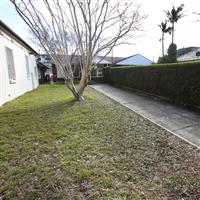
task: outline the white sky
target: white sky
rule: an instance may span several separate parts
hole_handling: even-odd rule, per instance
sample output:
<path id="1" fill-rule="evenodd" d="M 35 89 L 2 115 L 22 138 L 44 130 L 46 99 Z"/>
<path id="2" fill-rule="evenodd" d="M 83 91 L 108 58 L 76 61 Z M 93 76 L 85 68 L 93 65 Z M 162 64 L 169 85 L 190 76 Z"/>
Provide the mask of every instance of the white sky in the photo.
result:
<path id="1" fill-rule="evenodd" d="M 186 47 L 191 46 L 200 46 L 200 22 L 197 22 L 198 18 L 200 21 L 200 16 L 193 14 L 193 12 L 200 12 L 200 0 L 135 0 L 140 4 L 143 12 L 148 16 L 143 25 L 144 32 L 143 30 L 140 37 L 136 39 L 133 45 L 126 45 L 115 48 L 113 52 L 114 56 L 129 56 L 134 54 L 139 53 L 143 55 L 152 60 L 157 61 L 157 57 L 161 55 L 161 42 L 158 42 L 161 36 L 161 32 L 158 26 L 161 22 L 161 21 L 166 19 L 165 15 L 163 10 L 170 10 L 174 4 L 175 8 L 183 3 L 185 5 L 184 10 L 185 17 L 181 19 L 175 26 L 175 42 L 178 48 Z M 2 20 L 21 37 L 37 50 L 39 50 L 31 42 L 29 38 L 28 27 L 18 15 L 9 0 L 0 0 L 0 19 Z M 171 41 L 171 36 L 166 34 L 165 47 L 165 51 L 169 45 Z"/>

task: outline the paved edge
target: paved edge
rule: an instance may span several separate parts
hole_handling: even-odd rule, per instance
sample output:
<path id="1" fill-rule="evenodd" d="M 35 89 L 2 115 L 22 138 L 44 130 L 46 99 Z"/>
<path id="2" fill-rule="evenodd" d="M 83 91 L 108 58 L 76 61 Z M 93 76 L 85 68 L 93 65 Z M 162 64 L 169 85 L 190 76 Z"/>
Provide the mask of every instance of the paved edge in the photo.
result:
<path id="1" fill-rule="evenodd" d="M 161 125 L 149 118 L 133 109 L 128 106 L 128 105 L 121 103 L 112 97 L 107 95 L 107 94 L 91 86 L 88 86 L 91 88 L 104 95 L 108 97 L 118 103 L 132 111 L 139 115 L 155 124 L 160 127 L 172 134 L 183 140 L 193 146 L 200 150 L 200 146 L 197 145 L 193 143 L 187 139 L 177 134 L 172 131 Z"/>

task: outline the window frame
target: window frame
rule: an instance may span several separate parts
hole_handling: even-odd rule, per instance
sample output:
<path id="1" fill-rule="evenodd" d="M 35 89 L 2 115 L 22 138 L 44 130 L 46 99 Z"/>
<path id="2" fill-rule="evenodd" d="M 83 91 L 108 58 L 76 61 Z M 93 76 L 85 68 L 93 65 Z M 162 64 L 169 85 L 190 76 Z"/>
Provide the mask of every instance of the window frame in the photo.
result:
<path id="1" fill-rule="evenodd" d="M 10 48 L 6 46 L 5 47 L 5 52 L 6 56 L 7 66 L 9 81 L 10 84 L 15 84 L 16 82 L 16 76 L 15 65 L 14 61 L 13 50 Z"/>
<path id="2" fill-rule="evenodd" d="M 29 63 L 29 58 L 26 54 L 25 56 L 25 60 L 26 70 L 27 79 L 30 79 L 31 77 Z"/>

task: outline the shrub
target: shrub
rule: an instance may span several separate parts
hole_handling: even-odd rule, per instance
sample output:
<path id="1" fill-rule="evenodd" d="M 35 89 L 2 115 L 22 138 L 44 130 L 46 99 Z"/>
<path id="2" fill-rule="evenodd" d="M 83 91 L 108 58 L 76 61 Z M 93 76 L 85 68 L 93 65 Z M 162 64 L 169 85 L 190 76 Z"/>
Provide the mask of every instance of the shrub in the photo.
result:
<path id="1" fill-rule="evenodd" d="M 177 61 L 177 48 L 176 44 L 172 43 L 171 43 L 168 49 L 168 62 L 171 63 L 176 63 Z"/>
<path id="2" fill-rule="evenodd" d="M 159 57 L 157 63 L 160 64 L 169 63 L 168 56 L 169 55 L 164 55 L 164 57 Z"/>
<path id="3" fill-rule="evenodd" d="M 127 87 L 136 90 L 167 98 L 167 99 L 176 103 L 188 105 L 198 107 L 200 106 L 200 62 L 194 62 L 192 63 L 188 63 L 166 64 L 159 64 L 146 66 L 142 66 L 116 67 L 104 70 L 105 81 L 110 82 L 113 84 L 123 87 Z"/>

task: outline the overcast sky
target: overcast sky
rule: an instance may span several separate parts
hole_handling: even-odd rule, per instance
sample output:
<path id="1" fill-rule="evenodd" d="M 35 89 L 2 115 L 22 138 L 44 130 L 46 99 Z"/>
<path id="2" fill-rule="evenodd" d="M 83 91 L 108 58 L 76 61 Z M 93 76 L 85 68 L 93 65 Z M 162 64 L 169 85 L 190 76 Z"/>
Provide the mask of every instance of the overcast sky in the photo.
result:
<path id="1" fill-rule="evenodd" d="M 113 56 L 129 56 L 134 54 L 139 53 L 143 55 L 152 60 L 157 61 L 157 57 L 161 55 L 161 43 L 159 40 L 161 36 L 161 32 L 158 26 L 161 22 L 161 21 L 166 19 L 165 15 L 163 10 L 170 10 L 174 4 L 175 8 L 183 3 L 185 6 L 183 11 L 186 16 L 179 21 L 175 26 L 175 42 L 178 48 L 186 47 L 191 46 L 196 46 L 200 47 L 200 16 L 194 14 L 194 12 L 200 12 L 200 0 L 136 0 L 141 6 L 142 12 L 148 16 L 143 25 L 144 31 L 139 35 L 142 35 L 135 40 L 133 45 L 123 46 L 114 49 Z M 17 14 L 11 3 L 7 0 L 0 0 L 0 14 L 0 18 L 12 29 L 20 36 L 29 43 L 38 51 L 37 47 L 32 44 L 29 38 L 28 28 L 22 20 Z M 166 35 L 165 46 L 165 50 L 169 46 L 171 39 L 171 35 Z"/>

